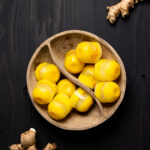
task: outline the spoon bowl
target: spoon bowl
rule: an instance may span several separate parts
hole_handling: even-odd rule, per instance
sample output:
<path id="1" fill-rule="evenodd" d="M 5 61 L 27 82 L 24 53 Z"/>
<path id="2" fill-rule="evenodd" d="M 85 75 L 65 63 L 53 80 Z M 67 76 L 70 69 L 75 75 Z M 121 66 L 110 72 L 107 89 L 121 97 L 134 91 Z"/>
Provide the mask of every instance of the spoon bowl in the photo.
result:
<path id="1" fill-rule="evenodd" d="M 34 106 L 37 110 L 47 121 L 56 126 L 63 129 L 70 130 L 85 130 L 96 126 L 102 123 L 112 116 L 122 102 L 125 93 L 126 85 L 126 74 L 125 69 L 123 63 L 121 59 L 114 49 L 105 41 L 97 36 L 91 33 L 83 31 L 77 30 L 71 30 L 69 31 L 65 31 L 57 34 L 51 37 L 42 43 L 37 49 L 33 55 L 29 63 L 26 76 L 27 84 L 28 91 L 32 102 Z M 73 75 L 68 72 L 67 71 L 64 66 L 64 58 L 65 54 L 68 50 L 75 49 L 78 43 L 84 41 L 96 41 L 100 43 L 102 48 L 103 53 L 102 58 L 112 59 L 117 61 L 120 65 L 121 69 L 121 73 L 120 77 L 116 81 L 119 85 L 121 90 L 121 94 L 118 100 L 114 103 L 107 105 L 101 104 L 100 102 L 95 96 L 93 91 L 84 85 Z M 94 104 L 92 108 L 86 113 L 81 114 L 75 111 L 72 111 L 68 117 L 60 121 L 56 121 L 49 117 L 48 113 L 47 112 L 47 106 L 41 106 L 34 102 L 32 95 L 33 88 L 34 88 L 37 81 L 36 82 L 35 74 L 34 74 L 36 66 L 43 62 L 53 63 L 56 64 L 62 74 L 67 78 L 73 82 L 78 86 L 82 88 L 90 94 L 96 102 L 98 104 Z"/>

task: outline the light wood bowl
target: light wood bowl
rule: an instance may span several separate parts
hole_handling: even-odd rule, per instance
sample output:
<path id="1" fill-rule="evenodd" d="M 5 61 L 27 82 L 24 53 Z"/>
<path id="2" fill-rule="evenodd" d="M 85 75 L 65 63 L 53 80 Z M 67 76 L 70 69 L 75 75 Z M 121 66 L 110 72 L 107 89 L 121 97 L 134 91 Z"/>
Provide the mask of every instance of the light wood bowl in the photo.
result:
<path id="1" fill-rule="evenodd" d="M 126 85 L 126 72 L 123 63 L 121 59 L 114 49 L 106 41 L 91 33 L 83 31 L 77 30 L 68 30 L 70 31 L 65 31 L 57 34 L 51 37 L 45 41 L 37 48 L 32 57 L 28 65 L 26 78 L 28 91 L 32 102 L 34 106 L 37 110 L 47 121 L 56 126 L 63 129 L 70 130 L 84 130 L 92 128 L 102 123 L 112 116 L 122 102 L 125 93 Z M 108 105 L 104 104 L 101 104 L 100 102 L 95 96 L 92 90 L 91 90 L 87 87 L 78 81 L 76 77 L 69 73 L 68 73 L 64 67 L 64 56 L 67 51 L 75 48 L 77 44 L 82 41 L 98 41 L 101 45 L 103 53 L 102 58 L 112 59 L 117 61 L 120 64 L 121 68 L 121 74 L 119 78 L 115 81 L 119 84 L 121 90 L 121 94 L 118 100 L 114 103 Z M 41 106 L 34 102 L 32 95 L 33 88 L 35 87 L 37 80 L 36 82 L 35 74 L 34 74 L 36 66 L 43 62 L 53 63 L 56 64 L 60 71 L 65 77 L 69 79 L 77 85 L 85 90 L 93 97 L 96 102 L 90 110 L 86 113 L 79 113 L 75 111 L 72 111 L 68 117 L 60 121 L 56 121 L 49 117 L 47 110 L 47 106 Z"/>

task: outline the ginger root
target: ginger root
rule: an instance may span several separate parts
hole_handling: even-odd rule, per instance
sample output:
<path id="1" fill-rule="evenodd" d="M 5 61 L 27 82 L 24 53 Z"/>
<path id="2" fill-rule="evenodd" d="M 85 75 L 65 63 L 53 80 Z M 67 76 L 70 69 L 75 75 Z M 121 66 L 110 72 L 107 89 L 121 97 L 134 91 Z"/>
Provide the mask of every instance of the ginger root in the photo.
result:
<path id="1" fill-rule="evenodd" d="M 48 143 L 44 148 L 43 150 L 55 150 L 57 147 L 55 143 L 50 144 L 52 143 Z"/>
<path id="2" fill-rule="evenodd" d="M 22 144 L 14 144 L 10 146 L 9 149 L 12 150 L 23 150 L 22 146 L 20 145 Z"/>
<path id="3" fill-rule="evenodd" d="M 134 4 L 138 3 L 138 0 L 120 0 L 122 1 L 112 6 L 108 6 L 106 7 L 108 11 L 107 19 L 108 19 L 110 23 L 114 23 L 116 20 L 116 19 L 120 13 L 121 13 L 121 14 L 123 18 L 127 15 L 129 15 L 129 10 L 131 7 L 134 8 Z M 141 2 L 144 0 L 140 0 Z"/>
<path id="4" fill-rule="evenodd" d="M 36 145 L 36 130 L 33 128 L 29 128 L 31 129 L 25 132 L 20 135 L 20 143 L 22 144 L 14 144 L 9 147 L 9 150 L 37 150 L 35 143 Z M 55 150 L 57 147 L 55 143 L 48 143 L 44 149 L 42 150 Z"/>
<path id="5" fill-rule="evenodd" d="M 36 142 L 36 137 L 35 139 L 36 135 L 36 130 L 32 128 L 29 128 L 31 129 L 21 134 L 20 139 L 22 147 L 25 148 L 29 147 L 35 144 Z"/>
<path id="6" fill-rule="evenodd" d="M 36 146 L 34 145 L 30 146 L 25 150 L 37 150 Z"/>

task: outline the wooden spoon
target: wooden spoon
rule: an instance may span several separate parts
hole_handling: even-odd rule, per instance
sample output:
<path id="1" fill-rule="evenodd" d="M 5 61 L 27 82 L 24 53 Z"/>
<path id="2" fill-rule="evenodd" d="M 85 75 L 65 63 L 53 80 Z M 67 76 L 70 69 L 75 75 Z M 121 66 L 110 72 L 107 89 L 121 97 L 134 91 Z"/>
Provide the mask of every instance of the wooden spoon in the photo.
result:
<path id="1" fill-rule="evenodd" d="M 30 96 L 33 104 L 40 114 L 48 121 L 58 127 L 69 130 L 83 130 L 91 128 L 96 126 L 100 124 L 112 116 L 112 115 L 116 110 L 119 106 L 123 99 L 125 93 L 126 85 L 126 74 L 124 66 L 120 58 L 113 48 L 105 41 L 102 39 L 91 33 L 83 31 L 77 30 L 69 30 L 71 31 L 66 31 L 55 35 L 43 42 L 35 52 L 32 57 L 28 66 L 27 73 L 27 85 Z M 121 68 L 121 73 L 120 77 L 116 81 L 119 85 L 121 90 L 121 94 L 119 100 L 116 102 L 112 104 L 106 105 L 102 105 L 98 99 L 95 96 L 92 90 L 87 87 L 78 81 L 78 79 L 74 76 L 65 70 L 64 65 L 64 56 L 67 51 L 75 48 L 77 44 L 82 41 L 98 41 L 101 45 L 103 52 L 103 58 L 113 59 L 115 60 L 120 64 Z M 32 96 L 32 91 L 36 83 L 36 81 L 34 73 L 36 66 L 40 63 L 45 61 L 51 63 L 55 63 L 59 69 L 62 74 L 80 87 L 82 88 L 90 94 L 93 98 L 96 101 L 97 105 L 94 105 L 89 112 L 83 114 L 77 113 L 73 111 L 67 118 L 62 121 L 56 121 L 49 117 L 47 112 L 47 108 L 46 107 L 42 107 L 35 103 Z"/>

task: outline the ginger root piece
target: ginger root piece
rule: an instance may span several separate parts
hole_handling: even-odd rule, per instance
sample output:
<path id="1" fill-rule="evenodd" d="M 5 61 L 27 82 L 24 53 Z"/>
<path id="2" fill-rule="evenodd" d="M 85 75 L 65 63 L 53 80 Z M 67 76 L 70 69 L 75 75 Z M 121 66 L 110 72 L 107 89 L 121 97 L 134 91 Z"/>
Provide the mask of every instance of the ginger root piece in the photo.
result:
<path id="1" fill-rule="evenodd" d="M 9 149 L 12 150 L 24 150 L 21 145 L 22 144 L 14 144 L 10 146 Z"/>
<path id="2" fill-rule="evenodd" d="M 131 7 L 134 8 L 134 4 L 138 3 L 139 0 L 120 0 L 122 1 L 112 6 L 108 6 L 106 7 L 108 11 L 107 19 L 108 19 L 110 23 L 114 23 L 116 20 L 116 19 L 120 13 L 121 13 L 121 14 L 123 18 L 127 15 L 129 15 L 129 10 Z M 141 2 L 144 0 L 140 0 Z"/>
<path id="3" fill-rule="evenodd" d="M 70 99 L 72 103 L 72 105 L 76 110 L 80 112 L 84 112 L 88 111 L 93 104 L 93 98 L 90 96 L 92 95 L 90 95 L 85 91 L 81 88 L 78 88 L 72 95 Z"/>
<path id="4" fill-rule="evenodd" d="M 32 128 L 29 128 L 31 129 L 21 134 L 20 139 L 22 147 L 25 148 L 29 147 L 35 144 L 36 142 L 36 137 L 35 139 L 36 135 L 36 130 Z"/>
<path id="5" fill-rule="evenodd" d="M 48 109 L 48 113 L 50 117 L 56 120 L 60 120 L 65 118 L 70 112 L 72 109 L 72 104 L 69 97 L 65 94 L 61 93 L 60 93 L 58 94 L 54 97 L 54 98 L 50 104 L 49 102 Z"/>
<path id="6" fill-rule="evenodd" d="M 64 65 L 66 69 L 69 73 L 76 74 L 81 72 L 84 67 L 85 64 L 81 62 L 78 58 L 76 54 L 76 51 L 74 50 L 69 50 L 65 55 Z"/>
<path id="7" fill-rule="evenodd" d="M 94 73 L 95 79 L 102 82 L 103 81 L 113 81 L 117 79 L 120 75 L 120 67 L 119 63 L 114 60 L 108 59 L 102 59 L 98 61 L 95 65 L 94 69 Z"/>
<path id="8" fill-rule="evenodd" d="M 55 143 L 50 144 L 52 143 L 48 143 L 44 148 L 43 150 L 55 150 L 57 147 Z"/>
<path id="9" fill-rule="evenodd" d="M 31 129 L 25 132 L 20 135 L 20 140 L 21 144 L 14 144 L 9 147 L 9 150 L 37 150 L 35 143 L 36 143 L 36 130 L 32 128 L 29 128 Z M 57 147 L 55 143 L 48 143 L 44 149 L 42 150 L 55 150 Z"/>
<path id="10" fill-rule="evenodd" d="M 36 146 L 34 145 L 30 146 L 25 150 L 37 150 Z"/>
<path id="11" fill-rule="evenodd" d="M 57 88 L 56 84 L 50 81 L 46 80 L 41 80 L 39 81 L 38 81 L 32 92 L 33 97 L 35 102 L 42 105 L 45 104 L 47 104 L 51 102 L 56 93 L 57 89 Z"/>
<path id="12" fill-rule="evenodd" d="M 117 101 L 120 95 L 120 88 L 118 84 L 114 82 L 100 82 L 96 84 L 94 92 L 95 92 L 95 96 L 101 101 L 99 102 L 106 103 L 112 103 L 116 101 L 116 99 Z"/>

